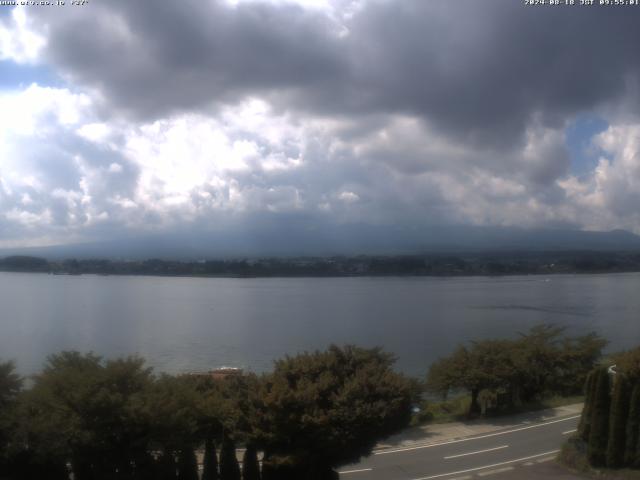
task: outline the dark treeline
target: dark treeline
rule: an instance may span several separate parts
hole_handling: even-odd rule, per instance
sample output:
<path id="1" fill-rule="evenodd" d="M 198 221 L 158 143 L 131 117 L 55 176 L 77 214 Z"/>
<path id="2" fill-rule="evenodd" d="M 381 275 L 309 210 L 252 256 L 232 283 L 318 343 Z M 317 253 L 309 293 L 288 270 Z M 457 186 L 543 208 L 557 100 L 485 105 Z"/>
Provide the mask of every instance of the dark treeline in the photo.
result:
<path id="1" fill-rule="evenodd" d="M 450 356 L 440 359 L 431 365 L 427 378 L 426 388 L 431 392 L 445 397 L 452 392 L 466 391 L 471 397 L 469 416 L 477 415 L 491 409 L 508 410 L 521 405 L 540 401 L 549 396 L 569 396 L 581 394 L 587 376 L 601 358 L 601 352 L 607 342 L 595 333 L 574 337 L 563 336 L 563 328 L 550 325 L 540 325 L 514 339 L 491 339 L 472 342 L 469 346 L 461 345 Z"/>
<path id="2" fill-rule="evenodd" d="M 203 464 L 202 480 L 336 479 L 335 467 L 353 462 L 370 453 L 376 442 L 408 425 L 412 405 L 419 395 L 415 382 L 392 370 L 393 358 L 380 350 L 331 346 L 327 351 L 302 354 L 277 361 L 272 372 L 261 376 L 249 374 L 216 379 L 206 375 L 155 375 L 138 356 L 106 361 L 92 354 L 65 352 L 49 357 L 42 371 L 33 377 L 29 389 L 15 372 L 13 363 L 0 363 L 0 480 L 38 479 L 67 480 L 72 472 L 74 480 L 198 480 L 198 462 Z M 238 459 L 238 447 L 244 448 L 243 458 Z"/>
<path id="3" fill-rule="evenodd" d="M 640 252 L 524 252 L 416 255 L 408 256 L 376 256 L 279 258 L 185 261 L 154 259 L 139 261 L 130 261 L 95 259 L 71 259 L 60 261 L 49 261 L 42 258 L 26 256 L 14 256 L 0 259 L 0 271 L 29 272 L 41 272 L 62 274 L 143 275 L 181 276 L 221 276 L 244 277 L 297 276 L 382 276 L 388 275 L 413 276 L 495 275 L 573 273 L 595 273 L 640 271 Z"/>
<path id="4" fill-rule="evenodd" d="M 579 455 L 583 456 L 589 464 L 594 467 L 623 468 L 640 468 L 640 346 L 636 349 L 621 353 L 611 360 L 616 365 L 612 368 L 602 367 L 593 370 L 589 375 L 585 387 L 586 397 L 577 436 L 571 439 L 569 446 Z"/>
<path id="5" fill-rule="evenodd" d="M 327 351 L 288 356 L 275 362 L 272 372 L 258 376 L 253 374 L 233 375 L 220 379 L 210 375 L 155 375 L 139 356 L 106 360 L 92 354 L 65 352 L 49 357 L 42 371 L 31 378 L 27 389 L 10 362 L 0 363 L 0 480 L 67 479 L 72 472 L 74 480 L 198 480 L 250 480 L 337 479 L 336 468 L 357 461 L 371 452 L 377 442 L 410 424 L 412 406 L 423 401 L 424 390 L 444 396 L 451 393 L 468 393 L 472 399 L 469 415 L 473 416 L 532 402 L 553 395 L 567 396 L 581 393 L 586 377 L 600 359 L 606 341 L 594 334 L 572 337 L 564 336 L 562 328 L 542 324 L 514 339 L 481 340 L 459 348 L 430 367 L 426 385 L 392 370 L 394 358 L 382 350 L 331 346 Z M 640 370 L 640 354 L 626 353 L 617 359 L 622 372 L 630 372 L 628 381 L 637 383 Z M 635 418 L 634 441 L 637 445 L 639 413 L 629 408 L 629 418 Z"/>

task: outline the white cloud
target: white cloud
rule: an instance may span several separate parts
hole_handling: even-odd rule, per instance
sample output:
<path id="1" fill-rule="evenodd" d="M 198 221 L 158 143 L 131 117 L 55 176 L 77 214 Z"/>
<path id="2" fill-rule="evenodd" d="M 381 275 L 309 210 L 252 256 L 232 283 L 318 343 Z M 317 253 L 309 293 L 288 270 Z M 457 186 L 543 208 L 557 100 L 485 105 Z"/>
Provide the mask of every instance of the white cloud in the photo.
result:
<path id="1" fill-rule="evenodd" d="M 29 23 L 25 8 L 16 7 L 11 11 L 11 15 L 0 20 L 0 60 L 9 60 L 19 63 L 34 63 L 39 57 L 40 53 L 46 44 L 46 37 L 40 32 L 34 31 Z"/>
<path id="2" fill-rule="evenodd" d="M 114 174 L 121 173 L 123 170 L 123 168 L 121 164 L 114 162 L 109 165 L 108 171 L 111 173 L 116 173 Z"/>
<path id="3" fill-rule="evenodd" d="M 77 134 L 82 137 L 88 140 L 93 142 L 100 143 L 104 142 L 112 133 L 112 128 L 104 123 L 90 123 L 83 125 L 77 129 Z"/>
<path id="4" fill-rule="evenodd" d="M 355 119 L 300 116 L 274 111 L 265 100 L 254 98 L 209 114 L 178 114 L 151 122 L 105 121 L 88 95 L 62 89 L 33 86 L 0 95 L 0 105 L 22 113 L 12 116 L 0 107 L 0 120 L 3 155 L 0 159 L 0 216 L 14 228 L 0 242 L 4 246 L 21 238 L 30 243 L 99 238 L 118 232 L 184 228 L 185 224 L 214 225 L 219 215 L 282 214 L 323 212 L 338 222 L 361 222 L 379 224 L 411 224 L 425 221 L 495 225 L 541 226 L 551 223 L 570 223 L 590 229 L 627 228 L 640 233 L 640 217 L 633 207 L 640 201 L 640 124 L 613 125 L 593 142 L 604 154 L 590 176 L 577 178 L 566 173 L 563 131 L 543 125 L 538 119 L 533 119 L 521 146 L 505 152 L 469 147 L 443 136 L 422 120 L 408 115 L 377 116 L 364 123 Z"/>

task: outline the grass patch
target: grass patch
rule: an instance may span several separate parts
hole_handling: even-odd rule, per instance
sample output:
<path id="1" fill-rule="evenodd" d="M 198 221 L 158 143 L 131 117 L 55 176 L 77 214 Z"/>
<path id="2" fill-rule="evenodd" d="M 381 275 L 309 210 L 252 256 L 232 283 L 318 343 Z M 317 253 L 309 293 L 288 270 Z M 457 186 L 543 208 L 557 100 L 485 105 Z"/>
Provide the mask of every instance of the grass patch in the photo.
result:
<path id="1" fill-rule="evenodd" d="M 414 426 L 427 424 L 442 423 L 447 423 L 465 419 L 468 411 L 471 399 L 469 395 L 465 395 L 438 402 L 432 402 L 426 401 L 421 404 L 421 411 L 413 416 L 411 424 Z"/>
<path id="2" fill-rule="evenodd" d="M 471 397 L 468 395 L 463 395 L 437 402 L 425 400 L 420 406 L 421 411 L 413 415 L 411 422 L 411 426 L 445 423 L 467 420 Z M 505 408 L 487 411 L 485 418 L 495 417 L 541 410 L 553 408 L 580 403 L 584 401 L 584 396 L 572 396 L 566 397 L 554 396 L 543 400 Z"/>

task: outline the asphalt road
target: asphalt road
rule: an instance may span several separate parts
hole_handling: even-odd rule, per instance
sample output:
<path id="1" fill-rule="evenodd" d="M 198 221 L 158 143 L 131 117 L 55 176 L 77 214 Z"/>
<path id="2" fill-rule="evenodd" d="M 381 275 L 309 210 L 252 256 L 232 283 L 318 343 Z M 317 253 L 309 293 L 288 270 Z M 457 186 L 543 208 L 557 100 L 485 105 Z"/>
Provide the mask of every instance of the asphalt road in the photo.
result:
<path id="1" fill-rule="evenodd" d="M 574 432 L 580 416 L 572 416 L 539 423 L 524 424 L 492 433 L 448 441 L 437 444 L 383 450 L 377 452 L 358 463 L 341 469 L 340 476 L 342 480 L 429 480 L 433 479 L 456 480 L 487 477 L 500 474 L 501 479 L 509 476 L 505 474 L 520 468 L 532 467 L 551 461 L 557 454 L 561 446 L 570 434 Z"/>

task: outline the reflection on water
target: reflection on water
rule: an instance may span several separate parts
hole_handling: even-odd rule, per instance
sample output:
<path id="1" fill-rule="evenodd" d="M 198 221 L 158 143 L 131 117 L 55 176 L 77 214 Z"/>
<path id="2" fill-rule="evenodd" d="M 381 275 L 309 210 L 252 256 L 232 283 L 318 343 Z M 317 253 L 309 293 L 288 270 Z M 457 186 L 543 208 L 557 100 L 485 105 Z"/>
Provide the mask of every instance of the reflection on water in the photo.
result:
<path id="1" fill-rule="evenodd" d="M 640 342 L 640 274 L 561 276 L 548 277 L 380 278 L 221 279 L 95 276 L 63 276 L 0 273 L 0 359 L 15 359 L 22 374 L 38 371 L 46 355 L 65 349 L 90 350 L 108 356 L 141 353 L 156 369 L 173 372 L 205 369 L 221 365 L 241 366 L 258 372 L 270 368 L 272 360 L 288 353 L 323 348 L 332 343 L 353 343 L 364 346 L 380 345 L 398 355 L 398 367 L 411 374 L 423 375 L 434 358 L 447 354 L 456 344 L 473 339 L 517 334 L 540 322 L 561 324 L 576 334 L 595 330 L 611 340 L 611 349 L 628 348 Z"/>

